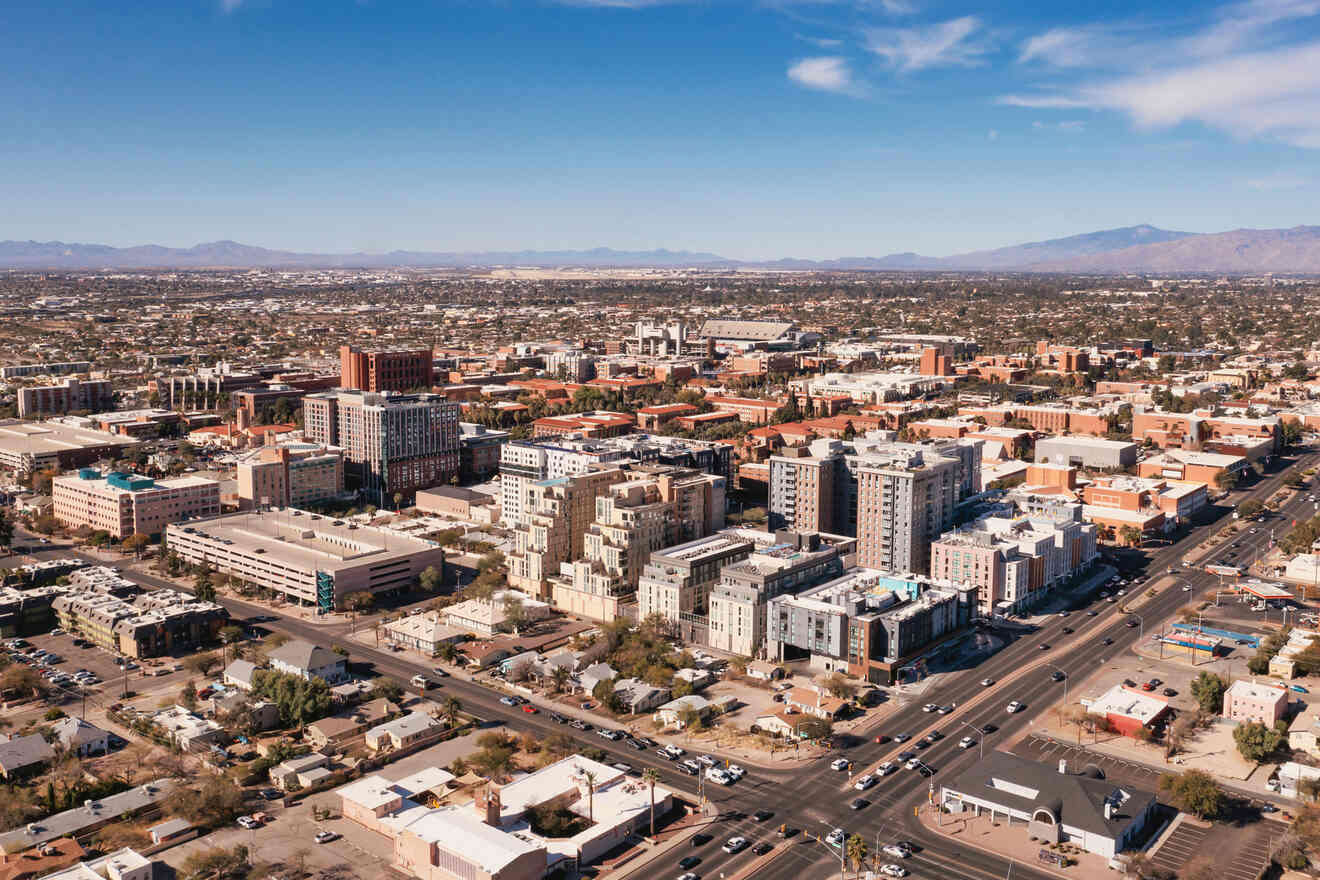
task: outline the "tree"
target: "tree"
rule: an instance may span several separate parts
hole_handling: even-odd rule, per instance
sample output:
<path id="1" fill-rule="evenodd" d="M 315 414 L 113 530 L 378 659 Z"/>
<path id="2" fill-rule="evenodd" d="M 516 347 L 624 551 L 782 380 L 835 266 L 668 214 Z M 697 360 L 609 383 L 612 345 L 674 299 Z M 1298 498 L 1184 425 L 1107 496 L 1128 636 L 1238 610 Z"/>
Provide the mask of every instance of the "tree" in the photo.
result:
<path id="1" fill-rule="evenodd" d="M 325 716 L 330 709 L 330 696 L 328 684 L 321 678 L 304 679 L 299 676 L 268 670 L 257 670 L 253 675 L 253 694 L 275 703 L 280 713 L 281 721 L 288 726 L 301 726 Z"/>
<path id="2" fill-rule="evenodd" d="M 515 683 L 519 683 L 527 681 L 531 676 L 532 668 L 531 661 L 523 659 L 512 665 L 509 671 L 509 680 Z"/>
<path id="3" fill-rule="evenodd" d="M 594 824 L 594 790 L 597 778 L 595 772 L 590 770 L 585 769 L 581 771 L 582 776 L 588 787 L 589 807 L 588 820 L 589 824 Z"/>
<path id="4" fill-rule="evenodd" d="M 510 591 L 503 597 L 503 611 L 507 622 L 511 628 L 514 635 L 518 634 L 519 630 L 527 623 L 529 616 L 525 605 L 520 597 Z"/>
<path id="5" fill-rule="evenodd" d="M 829 737 L 832 733 L 832 724 L 829 719 L 812 716 L 804 719 L 797 724 L 797 732 L 799 736 L 812 740 L 820 740 Z"/>
<path id="6" fill-rule="evenodd" d="M 0 511 L 0 546 L 7 554 L 11 548 L 14 531 L 13 522 L 6 513 Z"/>
<path id="7" fill-rule="evenodd" d="M 571 672 L 567 667 L 558 665 L 553 668 L 550 676 L 554 689 L 556 693 L 562 692 L 571 677 Z"/>
<path id="8" fill-rule="evenodd" d="M 642 777 L 644 782 L 649 786 L 650 794 L 650 833 L 653 839 L 655 836 L 655 787 L 660 778 L 658 771 L 656 769 L 647 767 L 643 772 Z"/>
<path id="9" fill-rule="evenodd" d="M 372 699 L 385 699 L 392 703 L 397 703 L 403 698 L 403 688 L 391 678 L 381 677 L 374 681 L 371 693 Z"/>
<path id="10" fill-rule="evenodd" d="M 1241 502 L 1237 507 L 1237 512 L 1240 518 L 1249 520 L 1253 519 L 1263 511 L 1264 505 L 1259 501 L 1255 499 L 1248 499 Z"/>
<path id="11" fill-rule="evenodd" d="M 1142 531 L 1133 526 L 1129 525 L 1123 525 L 1119 531 L 1119 538 L 1122 543 L 1128 546 L 1137 546 L 1142 541 Z"/>
<path id="12" fill-rule="evenodd" d="M 868 855 L 868 848 L 864 838 L 857 834 L 853 834 L 847 839 L 845 850 L 848 861 L 852 864 L 854 871 L 858 871 Z"/>
<path id="13" fill-rule="evenodd" d="M 1203 712 L 1210 714 L 1217 714 L 1223 709 L 1223 697 L 1229 685 L 1217 674 L 1203 671 L 1191 683 L 1190 692 Z"/>
<path id="14" fill-rule="evenodd" d="M 213 653 L 209 653 L 197 654 L 189 657 L 184 661 L 184 665 L 189 669 L 196 672 L 201 676 L 205 677 L 220 664 L 220 659 Z"/>
<path id="15" fill-rule="evenodd" d="M 343 602 L 344 608 L 350 612 L 351 618 L 351 629 L 355 624 L 359 614 L 368 613 L 374 604 L 374 597 L 369 591 L 355 591 L 344 596 Z"/>
<path id="16" fill-rule="evenodd" d="M 821 686 L 833 696 L 839 699 L 850 699 L 857 694 L 857 686 L 842 674 L 837 671 L 821 682 Z"/>
<path id="17" fill-rule="evenodd" d="M 433 566 L 428 566 L 418 575 L 418 585 L 421 590 L 427 592 L 434 592 L 438 591 L 442 584 L 443 578 L 442 573 Z"/>
<path id="18" fill-rule="evenodd" d="M 1224 794 L 1211 775 L 1202 770 L 1190 769 L 1181 774 L 1165 774 L 1160 777 L 1159 790 L 1168 795 L 1175 806 L 1202 819 L 1210 819 L 1220 814 L 1224 807 L 1226 799 Z"/>
<path id="19" fill-rule="evenodd" d="M 132 552 L 137 559 L 141 559 L 144 549 L 151 544 L 151 540 L 149 536 L 141 533 L 135 533 L 125 538 L 122 543 L 122 547 L 125 552 Z"/>
<path id="20" fill-rule="evenodd" d="M 451 729 L 455 724 L 458 716 L 462 709 L 462 704 L 458 698 L 451 696 L 444 700 L 441 706 L 441 713 L 446 719 Z"/>
<path id="21" fill-rule="evenodd" d="M 1259 722 L 1248 722 L 1239 725 L 1232 733 L 1239 752 L 1243 758 L 1254 763 L 1259 763 L 1277 750 L 1285 737 L 1280 732 Z"/>
<path id="22" fill-rule="evenodd" d="M 1320 778 L 1313 777 L 1309 777 L 1301 780 L 1298 784 L 1298 792 L 1304 797 L 1314 802 L 1320 799 Z"/>

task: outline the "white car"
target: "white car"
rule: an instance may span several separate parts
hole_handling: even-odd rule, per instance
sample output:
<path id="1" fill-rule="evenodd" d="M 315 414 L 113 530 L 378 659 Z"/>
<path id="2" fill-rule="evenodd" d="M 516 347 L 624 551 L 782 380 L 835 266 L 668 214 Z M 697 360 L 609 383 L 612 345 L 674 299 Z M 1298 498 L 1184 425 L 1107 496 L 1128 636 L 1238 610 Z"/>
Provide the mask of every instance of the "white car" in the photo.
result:
<path id="1" fill-rule="evenodd" d="M 705 776 L 707 780 L 722 785 L 730 785 L 734 781 L 732 777 L 723 770 L 716 768 L 711 768 L 706 771 Z"/>
<path id="2" fill-rule="evenodd" d="M 996 679 L 990 678 L 985 678 L 980 681 L 981 686 L 985 687 L 989 687 L 994 685 Z"/>
<path id="3" fill-rule="evenodd" d="M 854 788 L 859 791 L 865 791 L 876 783 L 876 778 L 870 773 L 859 778 L 854 784 Z"/>
<path id="4" fill-rule="evenodd" d="M 707 767 L 716 767 L 717 761 L 712 755 L 704 754 L 697 757 L 696 760 L 703 765 Z"/>
<path id="5" fill-rule="evenodd" d="M 940 707 L 936 704 L 928 703 L 923 706 L 923 712 L 930 713 L 937 712 Z"/>
<path id="6" fill-rule="evenodd" d="M 972 747 L 976 745 L 976 740 L 968 736 L 963 736 L 958 743 L 959 748 L 964 750 Z"/>
<path id="7" fill-rule="evenodd" d="M 1193 589 L 1189 586 L 1184 585 L 1182 588 L 1183 593 L 1184 592 L 1191 592 Z"/>
<path id="8" fill-rule="evenodd" d="M 894 844 L 889 844 L 882 847 L 882 853 L 892 858 L 905 859 L 910 856 L 910 852 L 907 848 Z"/>
<path id="9" fill-rule="evenodd" d="M 734 854 L 746 848 L 749 844 L 746 838 L 741 836 L 735 836 L 727 841 L 722 848 L 726 853 Z"/>
<path id="10" fill-rule="evenodd" d="M 908 760 L 905 765 L 906 769 L 911 770 L 915 770 L 922 765 L 922 761 L 918 758 L 915 757 Z"/>
<path id="11" fill-rule="evenodd" d="M 735 780 L 741 780 L 746 774 L 745 769 L 736 764 L 730 764 L 724 771 Z"/>
<path id="12" fill-rule="evenodd" d="M 888 877 L 893 877 L 900 878 L 905 877 L 909 873 L 906 869 L 899 865 L 890 863 L 881 867 L 880 873 Z"/>
<path id="13" fill-rule="evenodd" d="M 897 770 L 897 765 L 892 761 L 886 761 L 878 766 L 875 771 L 876 775 L 883 777 L 889 775 Z"/>
<path id="14" fill-rule="evenodd" d="M 831 762 L 830 768 L 835 771 L 843 771 L 847 770 L 850 762 L 844 758 L 838 758 Z"/>
<path id="15" fill-rule="evenodd" d="M 828 844 L 837 847 L 841 847 L 846 839 L 846 832 L 841 828 L 835 828 L 829 833 L 825 839 Z"/>
<path id="16" fill-rule="evenodd" d="M 1024 708 L 1023 704 L 1017 700 L 1013 700 L 1007 705 L 1006 709 L 1008 713 L 1012 714 L 1017 712 Z"/>
<path id="17" fill-rule="evenodd" d="M 239 826 L 245 829 L 251 830 L 259 827 L 259 823 L 250 816 L 246 815 L 239 817 L 236 821 Z"/>
<path id="18" fill-rule="evenodd" d="M 340 837 L 339 833 L 326 830 L 315 833 L 314 840 L 317 844 L 324 844 L 335 840 Z"/>

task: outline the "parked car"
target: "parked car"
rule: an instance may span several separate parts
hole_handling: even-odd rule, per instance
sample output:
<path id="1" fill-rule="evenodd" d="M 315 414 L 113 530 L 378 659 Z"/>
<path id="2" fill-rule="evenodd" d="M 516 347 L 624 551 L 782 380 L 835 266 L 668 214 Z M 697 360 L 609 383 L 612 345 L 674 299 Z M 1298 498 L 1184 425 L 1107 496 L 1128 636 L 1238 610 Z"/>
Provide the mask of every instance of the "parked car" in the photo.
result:
<path id="1" fill-rule="evenodd" d="M 341 835 L 335 831 L 324 830 L 316 833 L 313 840 L 318 844 L 324 844 L 338 839 Z"/>

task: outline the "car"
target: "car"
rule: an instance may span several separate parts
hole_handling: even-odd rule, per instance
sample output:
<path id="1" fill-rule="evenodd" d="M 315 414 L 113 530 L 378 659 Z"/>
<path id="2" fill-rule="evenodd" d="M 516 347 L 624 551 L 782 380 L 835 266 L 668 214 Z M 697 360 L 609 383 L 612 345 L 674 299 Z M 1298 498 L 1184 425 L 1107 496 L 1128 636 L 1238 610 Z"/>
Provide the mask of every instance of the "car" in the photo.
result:
<path id="1" fill-rule="evenodd" d="M 444 678 L 449 676 L 449 673 L 442 667 L 437 666 L 432 668 L 431 672 L 438 677 Z"/>
<path id="2" fill-rule="evenodd" d="M 886 744 L 891 741 L 891 737 L 885 734 L 877 734 L 874 738 L 874 742 L 878 744 Z"/>
<path id="3" fill-rule="evenodd" d="M 893 735 L 893 741 L 896 743 L 901 744 L 910 740 L 912 735 L 905 733 L 901 733 Z"/>
<path id="4" fill-rule="evenodd" d="M 886 776 L 896 771 L 897 765 L 892 761 L 885 761 L 874 770 L 875 774 L 881 777 Z"/>
<path id="5" fill-rule="evenodd" d="M 1148 692 L 1154 691 L 1156 686 L 1152 681 L 1146 681 L 1141 686 L 1141 690 Z"/>
<path id="6" fill-rule="evenodd" d="M 904 846 L 897 844 L 886 844 L 880 849 L 883 854 L 892 858 L 905 859 L 911 857 L 911 850 Z"/>
<path id="7" fill-rule="evenodd" d="M 655 750 L 655 753 L 661 758 L 668 761 L 672 761 L 675 760 L 675 756 L 668 751 L 667 747 L 662 747 Z"/>
<path id="8" fill-rule="evenodd" d="M 1151 684 L 1157 687 L 1163 684 L 1163 681 L 1157 677 L 1154 677 L 1149 680 Z"/>
<path id="9" fill-rule="evenodd" d="M 672 756 L 676 758 L 686 754 L 686 750 L 674 744 L 670 744 L 663 747 Z"/>
<path id="10" fill-rule="evenodd" d="M 951 714 L 954 710 L 954 705 L 950 704 L 951 705 L 944 705 L 940 706 L 937 710 L 938 714 L 945 715 Z"/>
<path id="11" fill-rule="evenodd" d="M 1046 651 L 1050 649 L 1050 645 L 1047 643 L 1041 643 L 1037 648 L 1042 651 Z"/>
<path id="12" fill-rule="evenodd" d="M 271 801 L 283 798 L 283 793 L 277 789 L 271 788 L 260 789 L 258 793 L 263 799 Z"/>
<path id="13" fill-rule="evenodd" d="M 931 741 L 937 741 L 943 738 L 943 734 L 939 729 L 934 729 L 927 735 L 927 739 Z"/>
<path id="14" fill-rule="evenodd" d="M 336 832 L 327 830 L 323 830 L 316 833 L 313 840 L 318 844 L 324 844 L 335 840 L 339 838 L 340 834 Z"/>
<path id="15" fill-rule="evenodd" d="M 1107 591 L 1102 591 L 1097 595 L 1102 599 L 1108 599 L 1111 594 Z"/>
<path id="16" fill-rule="evenodd" d="M 559 724 L 566 724 L 570 721 L 568 718 L 556 712 L 550 712 L 548 715 L 549 719 Z"/>
<path id="17" fill-rule="evenodd" d="M 706 770 L 705 777 L 708 781 L 721 785 L 729 785 L 734 782 L 734 778 L 725 771 L 718 768 L 710 768 Z"/>
<path id="18" fill-rule="evenodd" d="M 236 820 L 236 824 L 245 829 L 253 830 L 261 826 L 253 817 L 246 815 L 242 815 Z"/>
<path id="19" fill-rule="evenodd" d="M 923 712 L 930 713 L 937 712 L 940 707 L 936 704 L 928 703 L 923 706 Z"/>
<path id="20" fill-rule="evenodd" d="M 927 748 L 931 743 L 927 738 L 923 737 L 922 739 L 918 740 L 914 743 L 914 747 L 918 750 L 923 750 Z"/>
<path id="21" fill-rule="evenodd" d="M 1106 600 L 1107 602 L 1112 603 L 1116 603 L 1116 598 L 1112 596 L 1109 596 Z"/>
<path id="22" fill-rule="evenodd" d="M 714 839 L 712 835 L 704 833 L 698 833 L 692 837 L 692 844 L 693 848 L 702 846 Z"/>
<path id="23" fill-rule="evenodd" d="M 1020 701 L 1014 700 L 1007 705 L 1006 709 L 1009 714 L 1014 714 L 1021 710 L 1024 706 Z"/>
<path id="24" fill-rule="evenodd" d="M 522 711 L 527 714 L 536 714 L 540 711 L 538 708 L 530 704 L 526 704 L 521 707 Z"/>
<path id="25" fill-rule="evenodd" d="M 1184 585 L 1181 589 L 1182 592 L 1191 592 L 1192 590 L 1191 586 Z"/>
<path id="26" fill-rule="evenodd" d="M 694 867 L 701 862 L 701 858 L 696 856 L 687 856 L 680 860 L 678 864 L 679 867 L 686 870 Z"/>
<path id="27" fill-rule="evenodd" d="M 677 765 L 681 770 L 691 776 L 695 776 L 701 774 L 701 766 L 695 760 L 689 759 L 681 762 Z"/>
<path id="28" fill-rule="evenodd" d="M 1259 809 L 1263 813 L 1271 813 L 1278 812 L 1279 808 L 1271 803 L 1262 803 Z"/>
<path id="29" fill-rule="evenodd" d="M 1058 612 L 1058 616 L 1062 618 L 1063 617 L 1068 617 L 1070 613 L 1067 609 L 1062 611 Z"/>
<path id="30" fill-rule="evenodd" d="M 520 704 L 516 698 L 509 696 L 504 696 L 499 699 L 499 702 L 504 705 L 512 707 L 516 707 Z"/>
<path id="31" fill-rule="evenodd" d="M 989 687 L 995 685 L 995 679 L 991 678 L 983 678 L 980 683 L 982 687 Z"/>
<path id="32" fill-rule="evenodd" d="M 1178 691 L 1172 688 L 1167 687 L 1163 689 L 1162 694 L 1167 697 L 1174 697 L 1178 695 Z"/>
<path id="33" fill-rule="evenodd" d="M 959 740 L 958 747 L 961 749 L 967 749 L 976 745 L 976 740 L 969 736 L 964 736 Z"/>
<path id="34" fill-rule="evenodd" d="M 595 704 L 590 701 L 585 701 L 580 704 L 579 708 L 583 710 L 589 710 L 593 708 Z"/>
<path id="35" fill-rule="evenodd" d="M 901 878 L 907 876 L 908 871 L 900 865 L 891 863 L 883 865 L 880 869 L 880 873 L 888 877 Z"/>
<path id="36" fill-rule="evenodd" d="M 701 880 L 698 874 L 691 872 L 686 872 L 678 877 L 677 880 Z"/>
<path id="37" fill-rule="evenodd" d="M 1099 613 L 1094 610 L 1087 610 L 1086 615 L 1090 617 L 1095 617 Z"/>
<path id="38" fill-rule="evenodd" d="M 646 751 L 647 748 L 646 744 L 634 738 L 630 737 L 625 740 L 625 743 L 628 747 L 638 751 Z"/>
<path id="39" fill-rule="evenodd" d="M 830 763 L 830 769 L 836 771 L 845 771 L 849 768 L 850 762 L 845 758 L 837 758 Z"/>
<path id="40" fill-rule="evenodd" d="M 919 758 L 913 757 L 906 762 L 904 766 L 909 770 L 914 770 L 923 765 Z"/>
<path id="41" fill-rule="evenodd" d="M 921 742 L 924 742 L 928 746 L 934 745 L 941 737 L 937 736 L 935 736 L 933 732 L 922 738 Z"/>
<path id="42" fill-rule="evenodd" d="M 751 843 L 744 837 L 740 836 L 736 836 L 729 839 L 722 847 L 723 851 L 730 854 L 735 854 L 748 847 Z"/>
<path id="43" fill-rule="evenodd" d="M 1065 625 L 1060 631 L 1064 634 L 1074 634 L 1074 629 Z"/>
<path id="44" fill-rule="evenodd" d="M 916 753 L 912 751 L 903 751 L 896 756 L 896 760 L 901 763 L 916 757 Z"/>
<path id="45" fill-rule="evenodd" d="M 592 725 L 580 719 L 572 719 L 568 724 L 575 729 L 583 731 L 588 731 L 592 729 Z"/>
<path id="46" fill-rule="evenodd" d="M 1113 645 L 1114 641 L 1111 637 L 1106 637 L 1101 642 L 1103 646 L 1109 646 Z"/>
<path id="47" fill-rule="evenodd" d="M 708 754 L 702 754 L 696 758 L 697 761 L 708 768 L 715 767 L 718 762 L 716 758 Z"/>
<path id="48" fill-rule="evenodd" d="M 1124 679 L 1122 683 L 1125 687 L 1137 687 L 1136 683 L 1130 679 Z"/>
<path id="49" fill-rule="evenodd" d="M 1139 625 L 1137 621 L 1129 618 L 1125 623 L 1125 626 L 1129 628 L 1135 628 Z"/>
<path id="50" fill-rule="evenodd" d="M 931 777 L 935 771 L 924 763 L 918 767 L 917 771 L 919 775 L 925 778 Z"/>
<path id="51" fill-rule="evenodd" d="M 850 802 L 849 806 L 851 810 L 856 811 L 862 810 L 871 805 L 870 801 L 864 798 L 856 798 Z"/>
<path id="52" fill-rule="evenodd" d="M 877 781 L 875 777 L 869 773 L 860 777 L 854 784 L 854 789 L 860 791 L 864 791 L 873 786 Z"/>
<path id="53" fill-rule="evenodd" d="M 621 738 L 626 735 L 611 729 L 600 727 L 596 729 L 596 734 L 601 737 L 614 742 L 617 738 Z"/>
<path id="54" fill-rule="evenodd" d="M 1062 671 L 1056 670 L 1051 673 L 1052 680 L 1056 682 L 1060 682 L 1065 680 L 1066 676 Z"/>
<path id="55" fill-rule="evenodd" d="M 752 814 L 751 819 L 756 822 L 765 822 L 774 816 L 774 812 L 766 809 L 759 809 Z"/>
<path id="56" fill-rule="evenodd" d="M 843 828 L 835 828 L 825 838 L 827 844 L 836 847 L 841 847 L 846 839 L 847 833 Z"/>
<path id="57" fill-rule="evenodd" d="M 761 856 L 770 853 L 774 848 L 772 844 L 763 841 L 752 848 L 752 853 L 757 856 Z"/>
<path id="58" fill-rule="evenodd" d="M 746 774 L 746 770 L 739 765 L 735 764 L 731 764 L 725 768 L 725 772 L 735 780 L 741 780 Z"/>

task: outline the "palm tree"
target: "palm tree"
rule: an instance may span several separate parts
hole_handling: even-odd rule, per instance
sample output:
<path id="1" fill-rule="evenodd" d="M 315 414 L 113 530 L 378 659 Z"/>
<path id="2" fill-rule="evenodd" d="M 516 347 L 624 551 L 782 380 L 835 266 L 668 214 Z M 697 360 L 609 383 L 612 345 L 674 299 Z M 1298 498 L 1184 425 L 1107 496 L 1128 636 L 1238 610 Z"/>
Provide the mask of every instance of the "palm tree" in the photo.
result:
<path id="1" fill-rule="evenodd" d="M 642 775 L 643 781 L 649 785 L 650 793 L 650 833 L 653 839 L 655 835 L 655 786 L 659 779 L 659 774 L 657 770 L 653 768 L 646 768 Z"/>
<path id="2" fill-rule="evenodd" d="M 462 707 L 461 702 L 455 697 L 450 696 L 442 703 L 441 712 L 446 718 L 450 727 L 454 726 L 456 718 L 461 711 Z"/>
<path id="3" fill-rule="evenodd" d="M 571 673 L 566 667 L 560 666 L 556 666 L 552 671 L 551 676 L 556 692 L 561 692 L 571 677 Z"/>
<path id="4" fill-rule="evenodd" d="M 594 789 L 597 777 L 594 771 L 588 770 L 582 770 L 582 778 L 587 782 L 589 802 L 589 824 L 594 824 Z"/>
<path id="5" fill-rule="evenodd" d="M 854 872 L 859 870 L 860 866 L 864 861 L 868 853 L 868 849 L 865 841 L 860 835 L 854 834 L 848 838 L 846 845 L 846 853 L 848 860 L 852 863 Z"/>

